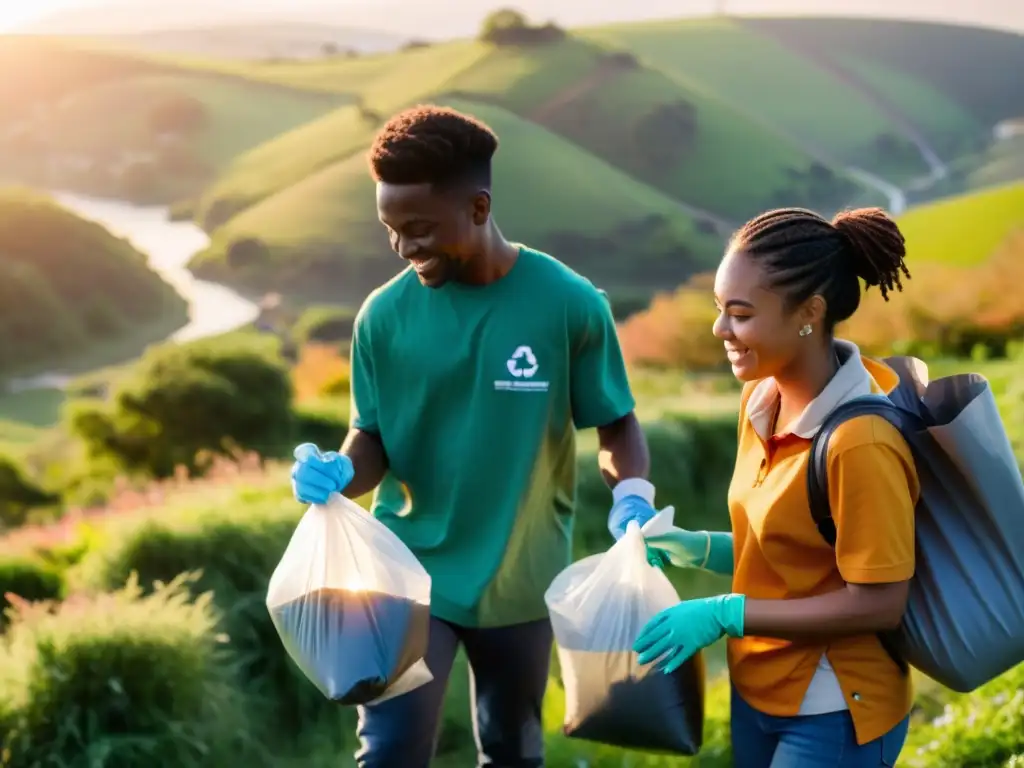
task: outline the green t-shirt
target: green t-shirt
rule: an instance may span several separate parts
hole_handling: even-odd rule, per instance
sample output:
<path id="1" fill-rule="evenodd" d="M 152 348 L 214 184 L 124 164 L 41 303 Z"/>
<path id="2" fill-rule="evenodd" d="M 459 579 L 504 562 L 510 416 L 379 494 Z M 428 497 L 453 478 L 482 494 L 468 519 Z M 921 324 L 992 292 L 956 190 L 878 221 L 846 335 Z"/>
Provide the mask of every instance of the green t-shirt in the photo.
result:
<path id="1" fill-rule="evenodd" d="M 432 577 L 432 614 L 462 626 L 500 626 L 535 620 L 547 615 L 542 595 L 557 573 L 571 562 L 571 539 L 576 490 L 575 430 L 605 425 L 633 411 L 634 405 L 607 297 L 586 279 L 552 257 L 523 247 L 508 275 L 486 287 L 450 283 L 436 290 L 422 286 L 411 267 L 369 295 L 356 317 L 352 345 L 352 427 L 380 435 L 391 468 L 375 494 L 372 512 L 410 548 Z"/>

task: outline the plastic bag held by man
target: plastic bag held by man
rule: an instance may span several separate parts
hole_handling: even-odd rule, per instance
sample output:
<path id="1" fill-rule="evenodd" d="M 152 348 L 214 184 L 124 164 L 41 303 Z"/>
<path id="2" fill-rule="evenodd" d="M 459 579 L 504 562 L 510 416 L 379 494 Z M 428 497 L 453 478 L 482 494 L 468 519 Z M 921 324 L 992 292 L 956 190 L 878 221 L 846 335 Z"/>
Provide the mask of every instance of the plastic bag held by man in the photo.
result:
<path id="1" fill-rule="evenodd" d="M 641 528 L 631 522 L 625 535 L 607 552 L 575 562 L 556 577 L 544 596 L 553 624 L 567 707 L 562 730 L 567 736 L 625 748 L 695 755 L 702 745 L 704 710 L 704 660 L 700 652 L 671 674 L 662 673 L 651 665 L 640 666 L 632 647 L 644 624 L 662 610 L 679 603 L 678 594 L 662 571 L 648 564 L 644 536 L 671 529 L 674 509 L 669 506 Z"/>
<path id="2" fill-rule="evenodd" d="M 431 579 L 423 567 L 397 536 L 356 503 L 334 493 L 325 506 L 312 505 L 302 517 L 268 586 L 267 607 L 288 654 L 326 697 L 346 706 L 379 702 L 417 688 L 433 679 L 424 660 L 428 641 Z"/>

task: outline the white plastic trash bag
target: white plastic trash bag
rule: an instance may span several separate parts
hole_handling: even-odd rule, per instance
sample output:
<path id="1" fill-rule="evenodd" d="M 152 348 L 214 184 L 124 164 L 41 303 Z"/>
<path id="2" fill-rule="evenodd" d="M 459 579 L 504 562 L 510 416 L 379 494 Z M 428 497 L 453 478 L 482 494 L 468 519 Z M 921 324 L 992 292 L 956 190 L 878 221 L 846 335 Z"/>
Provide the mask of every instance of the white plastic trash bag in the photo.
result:
<path id="1" fill-rule="evenodd" d="M 699 652 L 674 673 L 666 675 L 651 664 L 640 666 L 632 646 L 644 625 L 659 612 L 678 603 L 680 597 L 664 573 L 647 562 L 644 537 L 672 530 L 674 509 L 668 506 L 642 528 L 631 522 L 625 535 L 604 554 L 590 556 L 569 566 L 556 577 L 544 595 L 554 630 L 566 699 L 563 732 L 568 736 L 626 748 L 690 755 L 696 754 L 702 745 L 704 703 L 704 659 Z"/>
<path id="2" fill-rule="evenodd" d="M 270 581 L 266 603 L 288 655 L 327 698 L 345 705 L 377 703 L 409 691 L 433 680 L 425 662 L 429 632 L 431 579 L 425 569 L 396 535 L 357 504 L 335 492 L 326 505 L 312 505 L 300 521 Z"/>

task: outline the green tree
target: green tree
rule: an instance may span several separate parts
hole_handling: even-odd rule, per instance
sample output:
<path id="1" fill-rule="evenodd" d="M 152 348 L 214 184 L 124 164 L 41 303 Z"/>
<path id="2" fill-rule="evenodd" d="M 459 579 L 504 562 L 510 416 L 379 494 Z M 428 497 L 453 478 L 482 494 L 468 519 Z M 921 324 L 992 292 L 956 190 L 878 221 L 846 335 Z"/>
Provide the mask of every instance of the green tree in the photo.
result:
<path id="1" fill-rule="evenodd" d="M 113 458 L 128 472 L 168 478 L 180 464 L 196 475 L 204 470 L 199 457 L 204 452 L 226 455 L 235 449 L 256 451 L 262 455 L 276 455 L 292 434 L 292 388 L 288 372 L 276 348 L 270 349 L 261 338 L 234 334 L 183 345 L 164 345 L 148 352 L 113 396 L 111 404 L 87 400 L 73 404 L 69 416 L 72 431 L 84 441 L 91 456 Z"/>
<path id="2" fill-rule="evenodd" d="M 509 8 L 502 8 L 494 11 L 485 18 L 481 28 L 480 39 L 486 41 L 493 41 L 509 31 L 524 30 L 529 26 L 527 19 L 520 11 Z"/>

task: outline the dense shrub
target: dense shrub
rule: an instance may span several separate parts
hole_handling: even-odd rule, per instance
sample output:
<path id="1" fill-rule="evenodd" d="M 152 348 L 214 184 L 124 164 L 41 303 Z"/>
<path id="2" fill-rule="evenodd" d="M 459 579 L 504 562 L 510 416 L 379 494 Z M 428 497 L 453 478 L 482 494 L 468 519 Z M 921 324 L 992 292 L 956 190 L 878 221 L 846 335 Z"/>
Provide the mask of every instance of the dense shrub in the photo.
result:
<path id="1" fill-rule="evenodd" d="M 27 477 L 21 466 L 10 457 L 0 455 L 0 530 L 20 525 L 24 523 L 30 511 L 34 508 L 57 503 L 60 497 L 43 489 Z"/>
<path id="2" fill-rule="evenodd" d="M 489 14 L 483 22 L 479 36 L 481 41 L 501 46 L 534 45 L 556 42 L 565 38 L 566 32 L 552 23 L 538 26 L 531 26 L 524 15 L 517 10 L 505 8 L 496 10 Z"/>
<path id="3" fill-rule="evenodd" d="M 299 347 L 297 358 L 291 372 L 291 376 L 297 399 L 300 402 L 323 395 L 348 395 L 351 369 L 348 359 L 342 354 L 343 345 L 336 343 L 310 342 Z"/>
<path id="4" fill-rule="evenodd" d="M 619 328 L 619 335 L 624 354 L 631 363 L 695 370 L 716 370 L 725 368 L 726 360 L 721 341 L 712 334 L 712 327 L 717 317 L 717 311 L 713 302 L 713 275 L 705 274 L 696 275 L 673 293 L 656 295 L 647 310 L 631 315 Z"/>
<path id="5" fill-rule="evenodd" d="M 321 446 L 329 446 L 333 449 L 338 449 L 348 430 L 348 422 L 336 409 L 324 407 L 319 405 L 300 405 L 294 409 L 295 429 L 293 443 L 311 442 Z"/>
<path id="6" fill-rule="evenodd" d="M 58 600 L 64 597 L 65 589 L 65 580 L 63 574 L 52 565 L 35 558 L 25 557 L 0 557 L 0 626 L 5 626 L 7 619 L 6 611 L 10 607 L 9 594 L 26 601 L 39 601 Z"/>
<path id="7" fill-rule="evenodd" d="M 299 345 L 311 342 L 320 343 L 339 343 L 350 340 L 356 311 L 353 307 L 333 305 L 316 305 L 305 310 L 296 321 L 292 328 L 291 334 L 294 342 Z"/>
<path id="8" fill-rule="evenodd" d="M 877 290 L 867 291 L 854 318 L 837 328 L 839 335 L 857 342 L 868 355 L 911 354 L 927 358 L 978 355 L 1000 357 L 1006 355 L 1011 342 L 1024 336 L 1024 304 L 1016 292 L 1005 287 L 1024 283 L 1024 233 L 1016 233 L 984 264 L 967 267 L 928 262 L 911 264 L 912 280 L 906 281 L 905 290 L 884 301 Z M 629 317 L 620 327 L 620 337 L 628 360 L 649 365 L 700 370 L 724 369 L 725 359 L 720 340 L 714 337 L 711 329 L 717 315 L 713 302 L 713 275 L 700 274 L 671 294 L 656 296 L 647 310 Z"/>
<path id="9" fill-rule="evenodd" d="M 244 700 L 237 686 L 233 666 L 216 634 L 216 619 L 208 596 L 191 603 L 180 579 L 156 590 L 144 598 L 133 584 L 114 594 L 66 602 L 54 611 L 41 607 L 22 608 L 9 629 L 8 641 L 0 650 L 0 731 L 3 735 L 3 764 L 9 768 L 78 767 L 132 768 L 143 765 L 158 768 L 220 768 L 245 757 L 256 758 Z"/>
<path id="10" fill-rule="evenodd" d="M 928 356 L 969 356 L 979 347 L 992 356 L 1005 356 L 1009 342 L 1024 335 L 1024 305 L 1016 291 L 1006 289 L 1024 282 L 1024 232 L 1017 232 L 1010 237 L 986 263 L 971 268 L 931 263 L 911 264 L 912 279 L 907 282 L 904 293 L 892 296 L 889 302 L 883 301 L 876 290 L 866 294 L 859 311 L 840 331 L 869 351 L 884 353 L 895 351 Z"/>
<path id="11" fill-rule="evenodd" d="M 734 466 L 737 441 L 736 419 L 733 415 L 710 418 L 669 414 L 657 422 L 644 425 L 651 457 L 650 479 L 657 489 L 656 503 L 659 508 L 671 505 L 675 507 L 677 522 L 690 528 L 728 529 L 729 523 L 724 499 Z M 602 478 L 594 454 L 584 453 L 580 455 L 578 471 L 578 504 L 576 549 L 579 556 L 606 549 L 610 543 L 605 524 L 612 496 Z"/>
<path id="12" fill-rule="evenodd" d="M 130 522 L 107 539 L 107 544 L 86 559 L 75 575 L 76 582 L 96 591 L 120 588 L 133 572 L 138 574 L 139 583 L 147 590 L 184 572 L 200 571 L 199 578 L 190 585 L 195 595 L 210 590 L 222 616 L 221 628 L 240 667 L 240 675 L 254 712 L 277 733 L 296 735 L 304 723 L 328 716 L 328 703 L 289 661 L 264 603 L 270 578 L 304 509 L 291 499 L 290 491 L 285 485 L 279 494 L 242 493 L 229 501 L 199 506 L 177 515 L 153 517 L 141 523 Z"/>
<path id="13" fill-rule="evenodd" d="M 984 768 L 1007 765 L 1011 759 L 1024 754 L 1024 663 L 971 694 L 953 696 L 940 715 L 931 721 L 913 728 L 901 761 L 908 765 L 923 768 Z"/>
<path id="14" fill-rule="evenodd" d="M 202 471 L 199 457 L 201 450 L 224 455 L 238 449 L 252 450 L 264 455 L 276 455 L 290 438 L 292 389 L 289 375 L 277 349 L 259 337 L 238 334 L 180 345 L 170 344 L 149 350 L 115 392 L 111 403 L 80 402 L 71 409 L 71 430 L 84 441 L 92 457 L 112 457 L 128 471 L 160 477 L 170 477 L 178 466 L 186 466 L 193 475 Z"/>

